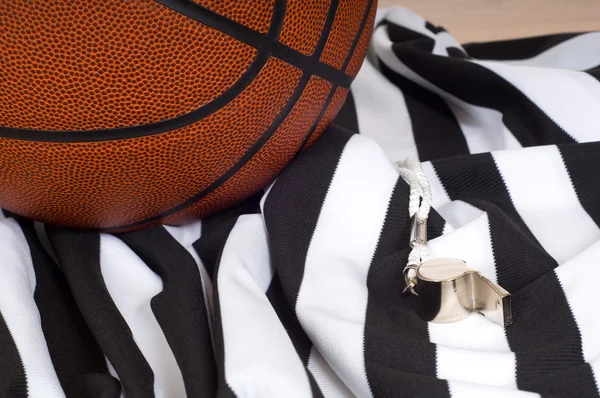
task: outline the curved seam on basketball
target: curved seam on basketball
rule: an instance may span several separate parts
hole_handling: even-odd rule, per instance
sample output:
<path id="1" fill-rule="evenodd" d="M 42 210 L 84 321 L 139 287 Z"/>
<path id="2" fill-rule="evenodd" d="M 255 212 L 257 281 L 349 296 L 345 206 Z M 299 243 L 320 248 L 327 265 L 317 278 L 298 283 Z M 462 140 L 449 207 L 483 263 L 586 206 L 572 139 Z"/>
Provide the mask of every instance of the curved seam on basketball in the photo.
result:
<path id="1" fill-rule="evenodd" d="M 266 39 L 257 48 L 257 53 L 248 69 L 232 86 L 216 98 L 199 108 L 180 116 L 150 124 L 110 129 L 81 131 L 54 131 L 30 130 L 0 126 L 0 137 L 24 141 L 28 140 L 48 142 L 95 142 L 135 138 L 171 132 L 189 126 L 198 121 L 209 116 L 225 107 L 249 86 L 259 74 L 269 59 L 269 53 L 262 48 L 271 41 L 276 41 L 281 26 L 270 26 Z M 153 0 L 161 4 L 160 0 Z"/>
<path id="2" fill-rule="evenodd" d="M 348 66 L 351 61 L 353 55 L 364 32 L 368 19 L 374 0 L 369 0 L 361 20 L 358 31 L 354 39 L 349 52 L 341 69 L 341 70 L 345 72 Z"/>
<path id="3" fill-rule="evenodd" d="M 153 0 L 201 23 L 221 31 L 238 40 L 255 48 L 261 45 L 265 38 L 263 34 L 225 17 L 199 4 L 195 3 L 190 0 Z M 290 47 L 276 40 L 270 49 L 272 55 L 296 67 L 310 61 L 316 64 L 312 71 L 314 75 L 330 81 L 340 86 L 349 87 L 352 78 L 346 74 L 343 70 L 339 70 L 330 65 L 322 62 L 318 59 L 314 60 L 312 57 Z"/>
<path id="4" fill-rule="evenodd" d="M 322 109 L 317 118 L 311 127 L 309 132 L 304 139 L 301 145 L 294 156 L 294 159 L 303 150 L 314 133 L 316 129 L 320 123 L 333 99 L 333 98 L 338 87 L 333 85 L 329 93 L 324 105 Z"/>
<path id="5" fill-rule="evenodd" d="M 374 5 L 374 0 L 369 0 L 360 23 L 358 31 L 355 37 L 341 69 L 343 71 L 345 71 L 349 64 L 365 29 L 371 9 Z M 324 106 L 312 127 L 294 157 L 295 158 L 304 149 L 324 116 L 332 100 L 336 90 L 340 86 L 333 85 L 327 98 Z"/>
<path id="6" fill-rule="evenodd" d="M 350 87 L 351 77 L 329 65 L 323 64 L 318 58 L 315 64 L 314 56 L 307 56 L 282 44 L 277 40 L 279 33 L 283 26 L 283 19 L 274 32 L 271 25 L 267 36 L 224 17 L 189 0 L 153 0 L 172 10 L 195 20 L 205 25 L 222 31 L 235 39 L 251 46 L 258 50 L 254 60 L 246 72 L 228 89 L 218 97 L 206 104 L 195 110 L 174 118 L 149 124 L 100 130 L 68 131 L 56 131 L 34 130 L 0 126 L 0 137 L 24 141 L 57 142 L 96 142 L 118 140 L 168 133 L 188 126 L 218 111 L 229 104 L 238 95 L 245 90 L 261 71 L 271 55 L 295 67 L 308 63 L 311 74 L 329 81 L 337 86 Z M 269 45 L 269 51 L 264 51 L 265 45 Z"/>
<path id="7" fill-rule="evenodd" d="M 251 65 L 238 81 L 218 97 L 201 107 L 195 110 L 174 118 L 150 124 L 120 128 L 90 131 L 54 131 L 30 130 L 0 126 L 0 138 L 12 139 L 22 141 L 47 142 L 91 142 L 116 141 L 168 133 L 187 127 L 209 116 L 225 107 L 249 86 L 262 70 L 269 58 L 268 53 L 258 52 Z"/>
<path id="8" fill-rule="evenodd" d="M 127 225 L 103 228 L 103 230 L 111 230 L 115 231 L 144 226 L 146 224 L 157 221 L 186 209 L 211 193 L 218 187 L 236 174 L 266 143 L 273 135 L 279 127 L 287 118 L 289 114 L 299 99 L 312 75 L 311 70 L 312 64 L 309 64 L 308 70 L 305 70 L 294 92 L 286 104 L 284 108 L 275 119 L 269 128 L 242 157 L 238 162 L 205 189 L 176 206 L 158 215 L 133 223 Z M 320 59 L 322 53 L 331 31 L 338 6 L 340 0 L 332 0 L 330 6 L 323 31 L 316 48 L 310 58 L 315 59 Z M 276 8 L 278 4 L 282 10 L 281 25 L 285 14 L 286 0 L 276 1 Z"/>

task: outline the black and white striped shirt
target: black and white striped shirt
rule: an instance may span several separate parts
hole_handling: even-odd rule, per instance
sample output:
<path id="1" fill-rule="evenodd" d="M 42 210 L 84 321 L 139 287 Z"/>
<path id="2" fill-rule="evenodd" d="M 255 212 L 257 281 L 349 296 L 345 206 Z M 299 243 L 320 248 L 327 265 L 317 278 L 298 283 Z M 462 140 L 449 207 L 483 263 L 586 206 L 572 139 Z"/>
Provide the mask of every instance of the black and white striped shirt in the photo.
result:
<path id="1" fill-rule="evenodd" d="M 0 210 L 0 397 L 310 397 L 599 397 L 600 373 L 600 185 L 600 127 L 600 33 L 571 34 L 460 46 L 449 33 L 401 7 L 380 12 L 368 58 L 336 123 L 314 146 L 300 155 L 265 193 L 223 213 L 180 227 L 159 227 L 118 235 L 77 231 L 41 225 Z M 428 228 L 431 251 L 438 256 L 460 258 L 512 293 L 514 324 L 504 329 L 477 315 L 453 324 L 426 323 L 418 314 L 417 297 L 400 295 L 404 287 L 402 272 L 409 252 L 408 187 L 390 163 L 410 156 L 419 157 L 433 190 L 433 207 Z"/>

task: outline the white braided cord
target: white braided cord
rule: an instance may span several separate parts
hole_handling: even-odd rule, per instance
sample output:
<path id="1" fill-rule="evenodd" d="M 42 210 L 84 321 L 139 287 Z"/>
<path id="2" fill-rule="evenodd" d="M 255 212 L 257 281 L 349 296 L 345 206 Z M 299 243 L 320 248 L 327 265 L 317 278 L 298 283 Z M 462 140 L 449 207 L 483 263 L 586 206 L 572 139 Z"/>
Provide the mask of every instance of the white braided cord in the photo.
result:
<path id="1" fill-rule="evenodd" d="M 424 173 L 420 162 L 413 158 L 407 158 L 404 163 L 396 162 L 395 165 L 401 177 L 408 183 L 410 188 L 409 199 L 409 218 L 416 216 L 419 221 L 427 221 L 431 207 L 432 195 L 430 185 L 428 180 Z M 407 265 L 419 265 L 424 262 L 429 260 L 433 257 L 425 244 L 415 242 L 409 255 Z"/>

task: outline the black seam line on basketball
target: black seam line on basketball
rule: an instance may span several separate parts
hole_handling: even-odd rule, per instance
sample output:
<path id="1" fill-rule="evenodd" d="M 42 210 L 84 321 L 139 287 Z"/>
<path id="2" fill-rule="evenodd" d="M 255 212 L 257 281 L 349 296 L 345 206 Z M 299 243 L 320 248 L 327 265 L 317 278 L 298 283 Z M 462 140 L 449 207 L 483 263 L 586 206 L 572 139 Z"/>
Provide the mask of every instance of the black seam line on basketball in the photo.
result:
<path id="1" fill-rule="evenodd" d="M 302 151 L 310 140 L 316 129 L 323 118 L 330 104 L 337 89 L 337 86 L 332 86 L 328 95 L 318 116 L 307 135 L 304 139 L 301 145 L 295 155 L 294 158 Z"/>
<path id="2" fill-rule="evenodd" d="M 369 0 L 362 18 L 357 32 L 349 51 L 345 61 L 341 69 L 341 70 L 345 72 L 349 64 L 361 38 L 364 32 L 364 29 L 368 20 L 369 15 L 373 4 L 373 0 Z"/>
<path id="3" fill-rule="evenodd" d="M 132 138 L 136 138 L 171 132 L 191 125 L 207 117 L 228 105 L 250 85 L 263 69 L 269 58 L 268 52 L 259 52 L 246 72 L 227 90 L 215 99 L 199 108 L 183 115 L 170 119 L 150 124 L 119 128 L 99 130 L 71 131 L 49 131 L 24 129 L 0 126 L 0 137 L 23 141 L 56 142 L 95 142 L 121 140 Z"/>
<path id="4" fill-rule="evenodd" d="M 348 54 L 341 69 L 343 71 L 345 71 L 351 60 L 354 52 L 362 36 L 373 4 L 373 0 L 369 0 L 369 1 L 365 10 L 358 30 L 356 34 Z M 338 86 L 333 85 L 320 113 L 303 142 L 296 154 L 295 157 L 304 149 L 324 116 L 332 100 L 334 95 L 337 90 Z"/>
<path id="5" fill-rule="evenodd" d="M 275 133 L 282 123 L 285 121 L 300 97 L 312 76 L 310 70 L 306 70 L 303 74 L 296 88 L 283 109 L 277 116 L 269 128 L 252 146 L 234 166 L 203 190 L 180 204 L 158 215 L 127 225 L 118 226 L 103 228 L 102 230 L 116 231 L 144 226 L 146 224 L 158 221 L 168 216 L 183 210 L 197 202 L 211 193 L 221 185 L 235 175 L 266 143 Z M 337 9 L 339 0 L 332 0 L 321 36 L 312 57 L 319 58 L 323 51 L 331 30 Z"/>
<path id="6" fill-rule="evenodd" d="M 236 83 L 214 100 L 189 113 L 170 119 L 150 124 L 120 128 L 97 130 L 82 130 L 58 131 L 36 130 L 0 126 L 0 137 L 24 141 L 55 142 L 96 142 L 129 139 L 165 133 L 186 127 L 216 112 L 224 107 L 248 87 L 260 72 L 271 55 L 294 66 L 307 65 L 312 74 L 347 89 L 352 81 L 351 77 L 329 65 L 320 63 L 319 57 L 305 55 L 278 42 L 277 38 L 283 25 L 284 14 L 276 1 L 273 20 L 279 19 L 277 13 L 281 14 L 281 24 L 274 24 L 277 29 L 270 28 L 269 33 L 265 35 L 245 27 L 187 0 L 153 0 L 163 5 L 211 27 L 218 29 L 223 25 L 231 28 L 222 27 L 227 34 L 258 49 L 257 55 L 249 68 Z M 251 44 L 249 40 L 242 40 L 231 32 L 238 32 L 237 36 L 259 37 L 260 41 Z M 192 15 L 188 15 L 189 10 L 195 10 Z M 268 46 L 270 51 L 260 51 Z M 213 25 L 211 21 L 217 21 Z"/>
<path id="7" fill-rule="evenodd" d="M 250 66 L 234 84 L 217 98 L 195 110 L 180 116 L 170 119 L 150 124 L 129 127 L 99 130 L 75 131 L 47 131 L 13 128 L 0 126 L 0 137 L 25 141 L 58 142 L 97 142 L 141 137 L 169 132 L 186 127 L 218 111 L 226 106 L 250 85 L 259 74 L 269 59 L 269 54 L 259 48 L 255 57 Z M 286 5 L 285 0 L 276 2 L 270 27 L 262 46 L 276 42 L 283 25 Z"/>
<path id="8" fill-rule="evenodd" d="M 214 29 L 218 30 L 239 41 L 256 48 L 261 48 L 267 39 L 265 35 L 241 24 L 225 17 L 190 0 L 153 0 L 171 9 Z M 353 78 L 347 75 L 343 70 L 339 70 L 327 64 L 320 61 L 321 52 L 316 49 L 311 56 L 305 54 L 275 40 L 274 42 L 269 42 L 270 55 L 301 69 L 308 63 L 312 64 L 314 75 L 329 81 L 337 85 L 348 88 Z M 330 10 L 335 7 L 337 10 L 337 1 L 332 1 L 330 5 Z M 320 37 L 326 37 L 325 41 L 329 35 Z M 313 56 L 316 54 L 320 55 L 317 57 Z"/>
<path id="9" fill-rule="evenodd" d="M 308 82 L 310 75 L 304 74 L 295 90 L 284 108 L 278 115 L 270 127 L 252 146 L 230 169 L 207 187 L 197 194 L 178 205 L 158 215 L 128 225 L 103 228 L 103 230 L 119 230 L 139 227 L 151 222 L 158 221 L 166 217 L 183 210 L 202 199 L 211 193 L 217 188 L 236 174 L 264 145 L 272 136 L 286 118 L 302 93 Z"/>
<path id="10" fill-rule="evenodd" d="M 314 61 L 308 66 L 314 69 L 314 68 L 323 65 L 320 61 L 321 56 L 323 52 L 330 35 L 331 30 L 333 26 L 339 3 L 339 0 L 331 0 L 330 4 L 323 28 L 323 29 L 313 53 L 309 58 Z M 346 77 L 345 73 L 338 71 L 335 69 L 337 73 L 342 74 Z M 334 84 L 336 83 L 332 81 Z"/>
<path id="11" fill-rule="evenodd" d="M 278 115 L 263 136 L 258 140 L 252 146 L 237 163 L 224 174 L 202 191 L 180 204 L 156 216 L 128 225 L 105 228 L 105 230 L 118 230 L 138 227 L 156 221 L 185 209 L 186 208 L 202 199 L 236 174 L 266 143 L 273 135 L 290 113 L 303 92 L 311 77 L 310 68 L 313 65 L 309 65 L 308 69 L 304 72 L 294 92 L 286 104 L 284 108 Z M 338 5 L 339 0 L 332 0 L 326 19 L 325 25 L 312 57 L 316 58 L 320 58 L 329 36 L 334 20 Z"/>

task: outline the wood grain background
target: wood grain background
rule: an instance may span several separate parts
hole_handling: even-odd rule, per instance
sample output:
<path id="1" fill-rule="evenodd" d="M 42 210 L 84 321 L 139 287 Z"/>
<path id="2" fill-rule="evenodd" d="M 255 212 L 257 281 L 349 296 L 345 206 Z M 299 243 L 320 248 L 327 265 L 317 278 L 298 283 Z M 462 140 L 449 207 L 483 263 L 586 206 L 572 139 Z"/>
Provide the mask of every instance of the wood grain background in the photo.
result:
<path id="1" fill-rule="evenodd" d="M 443 26 L 460 42 L 496 40 L 563 32 L 571 32 L 600 30 L 600 0 L 379 0 L 379 7 L 388 7 L 394 5 L 402 5 L 416 12 L 434 24 Z"/>

